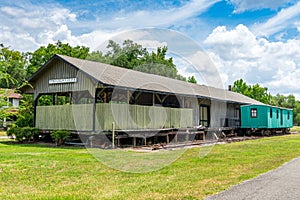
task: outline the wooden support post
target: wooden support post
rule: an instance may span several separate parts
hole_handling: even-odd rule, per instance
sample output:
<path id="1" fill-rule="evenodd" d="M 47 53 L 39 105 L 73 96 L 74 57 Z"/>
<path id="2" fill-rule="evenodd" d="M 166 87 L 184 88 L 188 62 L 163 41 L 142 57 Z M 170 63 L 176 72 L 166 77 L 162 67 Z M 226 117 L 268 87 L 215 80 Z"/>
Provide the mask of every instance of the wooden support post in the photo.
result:
<path id="1" fill-rule="evenodd" d="M 56 105 L 55 94 L 54 92 L 52 95 L 52 105 Z"/>
<path id="2" fill-rule="evenodd" d="M 95 92 L 94 100 L 93 101 L 93 105 L 92 120 L 92 131 L 95 132 L 96 126 L 96 99 L 97 95 L 96 97 L 97 93 L 97 89 Z"/>
<path id="3" fill-rule="evenodd" d="M 136 147 L 136 137 L 133 137 L 133 147 Z"/>
<path id="4" fill-rule="evenodd" d="M 175 134 L 175 138 L 174 136 L 175 142 L 176 143 L 178 143 L 178 136 L 176 132 Z"/>
<path id="5" fill-rule="evenodd" d="M 181 97 L 181 108 L 185 108 L 185 97 L 183 97 L 185 96 Z"/>
<path id="6" fill-rule="evenodd" d="M 155 94 L 153 92 L 152 97 L 152 104 L 154 107 L 155 103 Z"/>
<path id="7" fill-rule="evenodd" d="M 117 140 L 117 147 L 120 147 L 120 142 L 121 138 L 118 137 Z"/>
<path id="8" fill-rule="evenodd" d="M 131 103 L 130 102 L 130 92 L 131 91 L 127 90 L 127 104 Z"/>
<path id="9" fill-rule="evenodd" d="M 36 97 L 36 99 L 34 101 L 34 114 L 33 118 L 34 116 L 33 123 L 33 127 L 36 127 L 36 113 L 38 101 L 38 97 Z"/>
<path id="10" fill-rule="evenodd" d="M 187 132 L 185 136 L 185 140 L 188 141 L 189 141 L 189 133 Z"/>
<path id="11" fill-rule="evenodd" d="M 54 100 L 53 105 L 58 105 L 58 94 L 56 92 L 54 95 Z"/>
<path id="12" fill-rule="evenodd" d="M 147 138 L 145 136 L 144 140 L 144 144 L 146 147 L 147 143 Z"/>
<path id="13" fill-rule="evenodd" d="M 168 132 L 166 136 L 167 144 L 169 144 L 169 136 Z"/>
<path id="14" fill-rule="evenodd" d="M 116 123 L 112 122 L 112 149 L 116 148 L 115 147 L 115 143 L 114 145 L 115 139 L 115 124 Z"/>

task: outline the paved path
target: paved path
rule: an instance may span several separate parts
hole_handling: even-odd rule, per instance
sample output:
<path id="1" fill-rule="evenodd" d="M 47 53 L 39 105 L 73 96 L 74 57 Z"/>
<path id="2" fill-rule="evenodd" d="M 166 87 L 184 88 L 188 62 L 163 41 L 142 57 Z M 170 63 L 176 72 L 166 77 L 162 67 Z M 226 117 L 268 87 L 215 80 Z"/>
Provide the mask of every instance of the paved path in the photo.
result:
<path id="1" fill-rule="evenodd" d="M 300 157 L 287 163 L 276 169 L 261 175 L 253 179 L 244 182 L 238 185 L 233 186 L 229 190 L 225 191 L 213 196 L 207 197 L 206 200 L 211 200 L 215 199 L 220 200 L 270 200 L 300 200 Z"/>

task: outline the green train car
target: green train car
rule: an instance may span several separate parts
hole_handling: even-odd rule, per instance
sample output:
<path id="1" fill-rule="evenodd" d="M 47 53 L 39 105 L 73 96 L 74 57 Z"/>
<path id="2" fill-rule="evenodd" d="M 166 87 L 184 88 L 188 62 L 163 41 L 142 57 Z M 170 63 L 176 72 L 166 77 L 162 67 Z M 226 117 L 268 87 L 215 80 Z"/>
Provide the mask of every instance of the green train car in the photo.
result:
<path id="1" fill-rule="evenodd" d="M 270 135 L 275 133 L 279 131 L 285 133 L 289 132 L 289 128 L 293 127 L 293 110 L 284 108 L 276 107 L 268 105 L 245 105 L 241 107 L 241 128 L 246 129 L 248 134 L 252 134 L 254 132 L 259 132 L 263 135 Z"/>

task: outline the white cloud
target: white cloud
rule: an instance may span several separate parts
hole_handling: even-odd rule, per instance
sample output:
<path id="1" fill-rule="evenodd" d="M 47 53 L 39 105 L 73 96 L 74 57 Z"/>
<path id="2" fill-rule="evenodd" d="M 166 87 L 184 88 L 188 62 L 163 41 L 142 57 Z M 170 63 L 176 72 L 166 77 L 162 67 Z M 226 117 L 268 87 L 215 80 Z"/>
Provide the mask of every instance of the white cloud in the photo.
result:
<path id="1" fill-rule="evenodd" d="M 25 15 L 25 14 L 24 10 L 19 8 L 9 7 L 5 6 L 5 7 L 0 8 L 1 12 L 2 12 L 7 15 L 13 17 L 17 17 L 21 15 Z"/>
<path id="2" fill-rule="evenodd" d="M 279 92 L 283 94 L 292 93 L 300 96 L 300 86 L 299 82 L 300 66 L 300 40 L 292 39 L 285 42 L 272 42 L 265 39 L 255 37 L 255 36 L 245 25 L 238 25 L 234 30 L 227 30 L 226 27 L 217 27 L 208 37 L 205 42 L 209 49 L 209 53 L 216 64 L 221 74 L 227 74 L 228 78 L 227 84 L 231 84 L 236 80 L 242 78 L 249 84 L 253 84 L 258 83 L 268 88 L 274 94 Z"/>
<path id="3" fill-rule="evenodd" d="M 79 42 L 83 44 L 82 45 L 90 47 L 91 52 L 92 51 L 96 51 L 98 50 L 102 51 L 106 48 L 107 44 L 106 42 L 113 37 L 119 34 L 120 34 L 121 31 L 105 31 L 98 30 L 88 33 L 84 34 L 77 37 L 78 41 L 81 41 Z"/>
<path id="4" fill-rule="evenodd" d="M 275 10 L 279 7 L 294 1 L 295 0 L 275 0 L 277 1 L 271 0 L 229 0 L 235 7 L 235 12 L 238 13 L 243 12 L 247 10 L 256 10 L 265 8 L 269 8 Z"/>
<path id="5" fill-rule="evenodd" d="M 134 28 L 157 27 L 164 27 L 175 26 L 185 21 L 200 14 L 208 9 L 212 5 L 221 0 L 193 0 L 184 4 L 180 7 L 176 7 L 156 10 L 140 10 L 124 13 L 124 11 L 115 12 L 111 14 L 103 16 L 96 16 L 96 20 L 79 21 L 76 14 L 70 10 L 62 7 L 57 4 L 43 4 L 35 5 L 29 2 L 16 6 L 10 5 L 1 8 L 0 16 L 1 20 L 0 25 L 0 41 L 16 50 L 25 51 L 32 51 L 40 46 L 60 40 L 64 42 L 68 42 L 75 45 L 86 45 L 94 49 L 107 39 L 123 31 Z M 4 28 L 9 37 L 5 36 Z M 25 37 L 19 40 L 24 35 L 28 35 Z M 24 43 L 27 45 L 16 45 Z M 73 35 L 76 31 L 77 35 Z"/>
<path id="6" fill-rule="evenodd" d="M 39 47 L 39 46 L 54 42 L 58 40 L 65 41 L 72 43 L 77 43 L 75 38 L 72 34 L 70 29 L 66 24 L 76 22 L 76 15 L 69 10 L 64 8 L 48 5 L 48 7 L 36 6 L 35 5 L 26 3 L 17 7 L 12 7 L 6 6 L 0 8 L 0 16 L 1 20 L 0 25 L 0 41 L 5 45 L 10 45 L 13 49 L 23 51 L 32 51 Z"/>
<path id="7" fill-rule="evenodd" d="M 264 36 L 269 36 L 283 30 L 284 29 L 290 27 L 296 28 L 298 27 L 294 24 L 298 21 L 299 21 L 300 13 L 300 2 L 299 2 L 289 8 L 283 9 L 279 12 L 275 16 L 271 18 L 266 22 L 261 24 L 257 24 L 252 27 L 252 31 L 257 35 Z"/>

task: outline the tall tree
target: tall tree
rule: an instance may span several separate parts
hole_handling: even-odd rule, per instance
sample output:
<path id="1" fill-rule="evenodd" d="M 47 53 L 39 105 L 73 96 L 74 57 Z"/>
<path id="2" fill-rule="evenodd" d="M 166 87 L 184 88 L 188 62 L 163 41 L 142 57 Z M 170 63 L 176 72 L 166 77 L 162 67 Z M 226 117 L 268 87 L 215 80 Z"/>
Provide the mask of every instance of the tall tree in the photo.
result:
<path id="1" fill-rule="evenodd" d="M 172 78 L 186 81 L 186 78 L 180 75 L 177 70 L 176 66 L 173 62 L 173 58 L 167 58 L 166 54 L 167 54 L 168 47 L 158 47 L 156 51 L 149 52 L 141 45 L 134 42 L 130 40 L 125 40 L 122 45 L 122 46 L 115 42 L 110 40 L 107 46 L 108 52 L 104 55 L 102 52 L 98 51 L 90 53 L 87 57 L 88 60 L 98 61 L 117 66 L 135 70 L 143 72 L 148 73 L 164 76 Z"/>
<path id="2" fill-rule="evenodd" d="M 25 76 L 26 74 L 25 68 L 27 64 L 25 54 L 22 53 L 18 51 L 10 50 L 9 47 L 5 47 L 4 45 L 1 45 L 0 54 L 0 88 L 12 88 L 20 86 L 20 84 L 26 80 Z"/>
<path id="3" fill-rule="evenodd" d="M 146 53 L 146 48 L 142 47 L 143 46 L 136 43 L 135 43 L 131 40 L 125 40 L 122 47 L 114 41 L 110 40 L 107 46 L 108 49 L 110 49 L 106 55 L 107 57 L 111 57 L 111 62 L 110 64 L 130 69 L 132 69 L 136 66 L 142 64 L 142 59 L 139 58 L 143 57 Z"/>
<path id="4" fill-rule="evenodd" d="M 42 46 L 32 53 L 28 53 L 29 60 L 29 64 L 27 68 L 27 71 L 26 78 L 28 78 L 50 59 L 54 54 L 58 54 L 65 55 L 77 58 L 84 59 L 87 57 L 89 51 L 89 47 L 79 46 L 72 47 L 67 43 L 65 44 L 59 41 L 58 41 L 54 44 L 48 44 L 47 47 L 43 46 Z"/>
<path id="5" fill-rule="evenodd" d="M 175 64 L 173 62 L 173 58 L 166 58 L 166 56 L 168 48 L 166 47 L 158 47 L 155 53 L 153 50 L 151 53 L 147 52 L 145 52 L 143 57 L 141 57 L 141 63 L 133 68 L 135 70 L 147 73 L 149 73 L 164 76 L 175 79 L 186 81 L 186 78 L 182 76 L 179 74 Z"/>
<path id="6" fill-rule="evenodd" d="M 262 87 L 258 84 L 252 85 L 247 85 L 245 81 L 242 79 L 235 81 L 232 88 L 232 91 L 243 94 L 246 96 L 247 96 L 263 103 L 268 104 L 269 104 L 270 100 L 270 96 L 268 93 L 268 88 L 264 87 Z"/>
<path id="7" fill-rule="evenodd" d="M 296 99 L 294 95 L 290 95 L 286 96 L 280 94 L 276 94 L 278 95 L 272 97 L 272 105 L 273 105 L 281 107 L 290 108 L 294 108 L 296 103 Z"/>
<path id="8" fill-rule="evenodd" d="M 233 84 L 232 91 L 239 93 L 240 93 L 246 96 L 250 96 L 249 86 L 246 83 L 243 79 L 238 79 L 240 80 L 236 80 Z"/>

